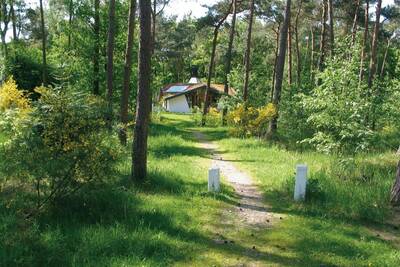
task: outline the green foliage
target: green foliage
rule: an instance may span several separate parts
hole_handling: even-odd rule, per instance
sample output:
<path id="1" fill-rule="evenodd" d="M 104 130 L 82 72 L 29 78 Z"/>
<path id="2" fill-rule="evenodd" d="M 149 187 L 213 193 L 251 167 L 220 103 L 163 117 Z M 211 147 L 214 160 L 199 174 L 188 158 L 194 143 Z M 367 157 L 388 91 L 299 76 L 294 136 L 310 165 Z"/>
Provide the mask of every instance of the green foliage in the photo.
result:
<path id="1" fill-rule="evenodd" d="M 34 88 L 41 85 L 42 81 L 42 75 L 43 67 L 41 62 L 42 58 L 41 51 L 38 47 L 30 46 L 26 42 L 21 41 L 20 43 L 14 43 L 11 47 L 10 55 L 7 59 L 5 65 L 5 72 L 7 76 L 13 76 L 15 80 L 19 87 L 32 92 Z M 51 75 L 51 71 L 49 68 L 48 71 Z"/>
<path id="2" fill-rule="evenodd" d="M 31 185 L 37 191 L 36 199 L 39 206 L 67 195 L 90 182 L 99 182 L 107 176 L 113 169 L 114 162 L 118 155 L 118 142 L 110 137 L 105 143 L 105 136 L 110 134 L 104 131 L 104 105 L 100 100 L 81 93 L 75 93 L 58 89 L 37 88 L 36 92 L 42 96 L 34 105 L 28 116 L 21 118 L 17 117 L 18 114 L 6 111 L 2 117 L 2 123 L 8 131 L 9 140 L 1 145 L 1 152 L 0 171 L 3 175 L 3 182 L 7 180 L 14 180 L 27 185 Z"/>
<path id="3" fill-rule="evenodd" d="M 314 131 L 313 136 L 302 141 L 313 144 L 319 151 L 328 152 L 348 152 L 353 153 L 366 150 L 370 147 L 373 134 L 367 119 L 370 118 L 371 104 L 368 97 L 368 89 L 364 83 L 358 84 L 358 58 L 355 56 L 348 60 L 348 53 L 344 52 L 333 59 L 327 62 L 325 70 L 316 77 L 320 81 L 320 85 L 308 96 L 303 96 L 303 108 L 307 111 L 308 122 Z"/>

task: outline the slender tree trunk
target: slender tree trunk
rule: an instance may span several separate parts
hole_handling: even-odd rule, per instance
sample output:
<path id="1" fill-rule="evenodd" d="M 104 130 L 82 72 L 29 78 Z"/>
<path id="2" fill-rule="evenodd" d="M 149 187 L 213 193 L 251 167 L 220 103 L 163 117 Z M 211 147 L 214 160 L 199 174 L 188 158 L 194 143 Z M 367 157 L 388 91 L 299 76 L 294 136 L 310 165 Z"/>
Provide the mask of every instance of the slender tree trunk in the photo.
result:
<path id="1" fill-rule="evenodd" d="M 152 33 L 151 31 L 152 39 L 152 43 L 153 45 L 152 50 L 152 54 L 154 54 L 155 46 L 154 48 L 156 41 L 156 25 L 157 7 L 157 0 L 153 0 L 152 18 Z"/>
<path id="2" fill-rule="evenodd" d="M 228 75 L 230 74 L 231 70 L 231 66 L 232 54 L 234 37 L 235 33 L 236 21 L 236 16 L 237 0 L 232 0 L 232 18 L 229 37 L 228 49 L 226 53 L 226 62 L 225 66 L 224 83 L 224 92 L 227 96 L 229 93 L 229 84 Z M 226 114 L 227 114 L 227 110 L 228 109 L 224 108 L 223 113 L 223 124 L 225 124 Z"/>
<path id="3" fill-rule="evenodd" d="M 107 54 L 107 77 L 106 75 L 107 81 L 107 100 L 108 104 L 107 121 L 108 127 L 111 128 L 113 117 L 113 55 L 114 51 L 115 33 L 115 0 L 110 0 L 109 3 L 109 15 L 108 13 L 109 21 L 108 33 Z"/>
<path id="4" fill-rule="evenodd" d="M 287 67 L 288 75 L 288 84 L 290 88 L 292 84 L 292 31 L 290 23 L 290 21 L 289 20 L 288 35 L 287 43 L 288 63 L 288 69 Z M 292 90 L 290 89 L 289 89 L 290 91 Z"/>
<path id="5" fill-rule="evenodd" d="M 40 5 L 40 9 L 41 23 L 42 43 L 42 69 L 43 67 L 42 74 L 42 84 L 45 86 L 47 86 L 47 72 L 46 53 L 46 39 L 45 24 L 44 17 L 43 4 L 43 0 L 41 0 L 39 1 Z"/>
<path id="6" fill-rule="evenodd" d="M 382 0 L 378 0 L 376 8 L 376 19 L 375 23 L 373 36 L 372 40 L 371 55 L 369 68 L 368 87 L 371 88 L 373 83 L 374 78 L 376 73 L 377 54 L 378 40 L 379 34 L 380 20 L 381 10 Z"/>
<path id="7" fill-rule="evenodd" d="M 16 19 L 14 5 L 14 1 L 10 1 L 10 9 L 12 25 L 13 33 L 13 39 L 14 41 L 18 40 L 17 32 L 16 27 Z"/>
<path id="8" fill-rule="evenodd" d="M 397 168 L 395 184 L 394 185 L 391 192 L 391 203 L 396 206 L 400 205 L 400 160 L 397 167 Z"/>
<path id="9" fill-rule="evenodd" d="M 334 0 L 328 0 L 328 4 L 329 22 L 329 26 L 330 44 L 330 56 L 333 57 L 334 53 L 335 44 L 334 37 L 334 27 L 333 10 L 333 6 L 332 1 Z"/>
<path id="10" fill-rule="evenodd" d="M 213 39 L 211 56 L 208 71 L 208 76 L 206 88 L 204 96 L 204 104 L 201 124 L 204 126 L 206 122 L 206 116 L 208 111 L 209 101 L 209 92 L 211 85 L 211 80 L 213 73 L 213 69 L 215 57 L 216 48 L 218 39 L 218 36 L 219 30 L 222 25 L 228 16 L 232 7 L 232 3 L 231 3 L 226 14 L 225 15 L 218 23 L 214 28 Z"/>
<path id="11" fill-rule="evenodd" d="M 322 22 L 321 40 L 320 43 L 320 56 L 319 60 L 318 65 L 319 70 L 322 71 L 324 66 L 325 56 L 326 38 L 326 29 L 327 11 L 327 5 L 326 1 L 328 0 L 323 0 Z"/>
<path id="12" fill-rule="evenodd" d="M 364 62 L 366 59 L 366 53 L 368 42 L 369 14 L 369 0 L 367 0 L 366 3 L 365 11 L 364 26 L 363 42 L 362 47 L 360 63 L 359 82 L 359 86 L 360 86 L 364 77 Z"/>
<path id="13" fill-rule="evenodd" d="M 301 83 L 301 57 L 299 45 L 298 20 L 301 12 L 303 0 L 299 0 L 298 3 L 298 8 L 295 21 L 295 33 L 296 51 L 297 71 L 296 80 L 298 89 L 300 89 Z"/>
<path id="14" fill-rule="evenodd" d="M 287 0 L 286 2 L 285 15 L 284 19 L 283 24 L 280 31 L 279 52 L 277 64 L 276 77 L 275 87 L 274 88 L 273 103 L 279 110 L 279 105 L 281 94 L 283 79 L 285 61 L 285 57 L 287 44 L 287 39 L 290 16 L 291 4 L 291 0 Z M 278 116 L 277 115 L 269 124 L 268 135 L 271 139 L 276 134 L 278 121 Z"/>
<path id="15" fill-rule="evenodd" d="M 206 88 L 205 93 L 204 105 L 203 109 L 202 124 L 204 126 L 206 122 L 206 114 L 208 113 L 209 99 L 209 90 L 211 86 L 211 80 L 213 69 L 214 64 L 215 54 L 217 43 L 219 27 L 215 27 L 214 30 L 212 46 L 212 50 L 211 55 L 208 72 L 208 76 Z"/>
<path id="16" fill-rule="evenodd" d="M 310 73 L 312 84 L 314 80 L 314 63 L 315 45 L 315 38 L 314 29 L 312 25 L 311 27 L 311 48 L 310 65 Z"/>
<path id="17" fill-rule="evenodd" d="M 352 28 L 352 46 L 354 46 L 356 37 L 357 29 L 358 16 L 360 5 L 360 0 L 356 0 L 356 6 L 354 18 Z"/>
<path id="18" fill-rule="evenodd" d="M 389 36 L 387 43 L 387 45 L 385 51 L 384 57 L 382 63 L 380 75 L 380 77 L 383 77 L 384 75 L 384 71 L 386 62 L 389 49 L 391 40 L 391 39 Z"/>
<path id="19" fill-rule="evenodd" d="M 243 96 L 243 100 L 245 103 L 248 99 L 248 94 L 249 78 L 251 65 L 250 67 L 251 51 L 252 40 L 251 42 L 252 35 L 253 22 L 254 12 L 254 0 L 250 0 L 250 11 L 248 29 L 247 37 L 246 52 L 245 57 L 246 55 L 245 66 L 245 76 L 244 83 Z"/>
<path id="20" fill-rule="evenodd" d="M 8 58 L 8 50 L 6 41 L 6 37 L 8 29 L 9 19 L 7 8 L 7 2 L 4 0 L 2 1 L 0 1 L 0 19 L 1 17 L 0 26 L 0 33 L 1 37 L 2 49 L 3 56 L 5 60 Z M 3 23 L 3 28 L 1 27 L 2 25 Z M 2 79 L 4 78 L 3 76 Z"/>
<path id="21" fill-rule="evenodd" d="M 151 98 L 151 90 L 150 86 L 151 80 L 151 57 L 152 47 L 151 24 L 151 2 L 148 0 L 139 0 L 140 24 L 140 37 L 138 83 L 136 119 L 133 142 L 132 165 L 132 179 L 136 179 L 138 181 L 143 181 L 147 176 L 147 149 L 148 131 L 150 114 Z"/>
<path id="22" fill-rule="evenodd" d="M 94 26 L 93 24 L 94 32 L 94 39 L 95 37 L 94 45 L 93 66 L 93 73 L 94 78 L 93 83 L 94 81 L 93 88 L 93 93 L 96 95 L 100 95 L 100 87 L 99 74 L 100 68 L 99 64 L 100 54 L 100 10 L 99 12 L 100 6 L 100 0 L 94 0 Z"/>
<path id="23" fill-rule="evenodd" d="M 121 99 L 120 116 L 121 122 L 123 125 L 120 131 L 119 137 L 120 137 L 121 144 L 126 145 L 127 141 L 127 136 L 126 129 L 128 121 L 128 109 L 129 103 L 130 85 L 130 81 L 132 70 L 132 53 L 134 41 L 135 20 L 136 8 L 136 0 L 130 0 L 130 4 L 128 24 L 128 30 L 127 43 L 125 55 L 124 73 L 123 82 L 123 87 Z"/>
<path id="24" fill-rule="evenodd" d="M 273 101 L 273 97 L 275 84 L 277 61 L 278 57 L 279 45 L 279 36 L 280 28 L 280 24 L 279 22 L 278 27 L 276 33 L 276 39 L 275 54 L 274 65 L 273 72 L 272 83 L 271 90 L 271 94 L 270 98 L 271 102 Z"/>
<path id="25" fill-rule="evenodd" d="M 69 18 L 68 22 L 69 26 L 68 35 L 68 47 L 71 48 L 71 41 L 72 27 L 73 11 L 73 0 L 70 0 L 69 3 Z"/>

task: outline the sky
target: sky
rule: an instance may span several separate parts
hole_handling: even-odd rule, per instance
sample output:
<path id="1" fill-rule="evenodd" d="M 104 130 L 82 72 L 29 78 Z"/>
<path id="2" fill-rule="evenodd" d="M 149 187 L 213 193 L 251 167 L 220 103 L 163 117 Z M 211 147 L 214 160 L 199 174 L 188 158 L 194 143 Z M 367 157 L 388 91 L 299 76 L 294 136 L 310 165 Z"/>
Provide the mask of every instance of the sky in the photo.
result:
<path id="1" fill-rule="evenodd" d="M 170 4 L 165 8 L 165 11 L 167 15 L 174 16 L 174 15 L 178 16 L 178 19 L 182 19 L 184 16 L 191 13 L 192 16 L 197 18 L 205 15 L 207 11 L 207 9 L 201 6 L 204 5 L 211 5 L 216 3 L 220 0 L 171 0 Z M 383 0 L 383 6 L 389 5 L 394 3 L 394 0 Z"/>

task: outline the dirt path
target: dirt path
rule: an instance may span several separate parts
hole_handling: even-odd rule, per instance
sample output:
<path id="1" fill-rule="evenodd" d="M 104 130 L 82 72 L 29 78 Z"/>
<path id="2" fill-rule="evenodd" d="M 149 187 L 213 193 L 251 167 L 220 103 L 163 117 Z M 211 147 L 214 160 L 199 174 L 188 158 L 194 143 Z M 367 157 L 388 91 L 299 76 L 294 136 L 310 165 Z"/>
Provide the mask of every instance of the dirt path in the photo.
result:
<path id="1" fill-rule="evenodd" d="M 240 242 L 242 258 L 238 258 L 234 266 L 265 266 L 265 253 L 258 251 L 258 245 L 266 245 L 260 244 L 260 240 L 257 235 L 269 230 L 276 221 L 283 219 L 282 215 L 267 211 L 268 207 L 264 203 L 262 194 L 250 176 L 244 172 L 235 167 L 233 163 L 228 160 L 224 159 L 222 155 L 218 153 L 218 145 L 213 142 L 209 141 L 206 135 L 200 132 L 194 132 L 194 136 L 199 140 L 199 147 L 208 150 L 212 156 L 212 166 L 219 168 L 223 177 L 234 189 L 239 201 L 236 205 L 232 205 L 223 212 L 218 233 L 216 233 L 215 242 L 220 244 L 235 243 Z"/>

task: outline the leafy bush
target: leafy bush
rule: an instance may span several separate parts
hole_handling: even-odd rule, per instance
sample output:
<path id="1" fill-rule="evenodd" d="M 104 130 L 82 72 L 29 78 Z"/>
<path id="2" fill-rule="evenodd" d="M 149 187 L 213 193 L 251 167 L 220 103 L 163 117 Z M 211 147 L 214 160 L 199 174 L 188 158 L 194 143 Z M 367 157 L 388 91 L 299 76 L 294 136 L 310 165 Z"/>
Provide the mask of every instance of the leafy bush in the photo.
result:
<path id="1" fill-rule="evenodd" d="M 369 96 L 368 89 L 364 82 L 359 85 L 358 72 L 359 74 L 358 58 L 355 56 L 349 60 L 346 50 L 328 62 L 325 70 L 316 77 L 320 81 L 320 85 L 316 88 L 310 96 L 303 96 L 303 107 L 308 116 L 308 122 L 314 130 L 313 136 L 302 141 L 307 142 L 315 146 L 319 151 L 326 152 L 338 152 L 353 153 L 366 150 L 370 147 L 373 133 L 368 120 L 372 118 L 371 113 L 371 102 Z"/>
<path id="2" fill-rule="evenodd" d="M 221 114 L 217 108 L 211 107 L 206 115 L 206 125 L 209 126 L 217 126 L 221 125 L 222 119 Z"/>
<path id="3" fill-rule="evenodd" d="M 2 121 L 9 126 L 7 134 L 10 139 L 0 146 L 0 154 L 2 158 L 0 162 L 0 172 L 5 180 L 13 180 L 27 185 L 31 184 L 35 192 L 38 207 L 67 195 L 90 182 L 100 181 L 111 173 L 118 153 L 118 143 L 116 138 L 106 138 L 104 130 L 105 125 L 103 112 L 105 110 L 103 103 L 98 99 L 84 94 L 40 87 L 34 90 L 42 96 L 34 105 L 31 112 L 23 119 L 16 119 L 16 113 L 8 113 L 2 117 Z"/>
<path id="4" fill-rule="evenodd" d="M 277 114 L 276 107 L 270 103 L 261 108 L 247 107 L 243 104 L 239 104 L 235 109 L 229 112 L 228 117 L 228 124 L 232 126 L 231 131 L 232 135 L 241 137 L 248 136 L 258 136 L 260 137 L 266 135 L 268 125 L 270 120 L 274 118 Z"/>
<path id="5" fill-rule="evenodd" d="M 26 111 L 30 109 L 30 101 L 24 96 L 24 92 L 19 90 L 18 91 L 17 85 L 15 81 L 11 76 L 0 88 L 0 112 L 4 112 L 9 109 L 17 109 L 24 110 Z"/>

